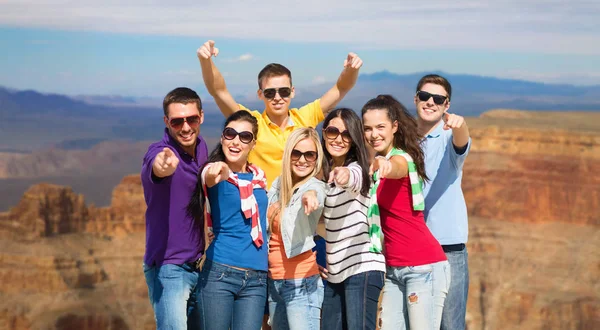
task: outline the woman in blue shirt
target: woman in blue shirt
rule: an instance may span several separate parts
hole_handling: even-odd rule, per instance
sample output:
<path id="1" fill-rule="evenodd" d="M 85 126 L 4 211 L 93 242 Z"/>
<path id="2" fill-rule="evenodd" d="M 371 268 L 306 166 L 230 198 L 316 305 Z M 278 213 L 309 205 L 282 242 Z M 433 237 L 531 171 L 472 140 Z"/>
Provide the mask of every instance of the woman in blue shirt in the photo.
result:
<path id="1" fill-rule="evenodd" d="M 258 126 L 256 119 L 247 111 L 237 111 L 226 120 L 220 143 L 211 154 L 199 177 L 195 195 L 190 203 L 189 211 L 198 216 L 204 208 L 204 219 L 210 236 L 214 237 L 206 250 L 201 270 L 197 292 L 201 326 L 202 330 L 253 329 L 260 329 L 267 295 L 268 248 L 267 243 L 266 224 L 267 204 L 266 181 L 263 170 L 247 162 L 248 154 L 255 145 Z"/>

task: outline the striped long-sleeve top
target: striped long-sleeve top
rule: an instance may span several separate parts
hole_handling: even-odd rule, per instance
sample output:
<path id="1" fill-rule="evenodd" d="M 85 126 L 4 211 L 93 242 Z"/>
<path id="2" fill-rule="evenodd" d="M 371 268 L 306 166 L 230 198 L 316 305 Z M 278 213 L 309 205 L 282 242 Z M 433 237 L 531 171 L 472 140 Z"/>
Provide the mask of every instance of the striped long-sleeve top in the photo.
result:
<path id="1" fill-rule="evenodd" d="M 362 183 L 361 167 L 354 161 L 348 165 L 350 176 L 349 182 L 343 187 L 335 185 L 329 187 L 325 201 L 323 214 L 326 230 L 326 242 L 328 281 L 335 283 L 340 283 L 350 276 L 372 270 L 385 272 L 385 260 L 383 254 L 369 251 L 370 242 L 368 233 L 367 210 L 369 202 L 369 198 L 360 194 Z"/>

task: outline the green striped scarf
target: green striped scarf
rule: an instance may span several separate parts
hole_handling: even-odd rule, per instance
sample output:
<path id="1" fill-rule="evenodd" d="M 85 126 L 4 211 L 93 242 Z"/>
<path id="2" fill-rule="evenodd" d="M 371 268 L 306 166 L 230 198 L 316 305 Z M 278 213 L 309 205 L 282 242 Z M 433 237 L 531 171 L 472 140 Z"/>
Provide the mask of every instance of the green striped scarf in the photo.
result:
<path id="1" fill-rule="evenodd" d="M 370 190 L 370 203 L 368 209 L 367 216 L 369 224 L 370 250 L 372 252 L 382 252 L 383 233 L 381 229 L 379 207 L 377 201 L 377 195 L 376 193 L 380 183 L 380 179 L 378 176 L 378 170 L 373 175 L 373 184 Z M 395 148 L 393 148 L 385 157 L 388 161 L 393 156 L 401 156 L 405 158 L 408 164 L 408 171 L 412 194 L 413 206 L 414 211 L 424 211 L 424 197 L 422 191 L 423 182 L 419 176 L 414 162 L 411 156 L 403 150 Z"/>

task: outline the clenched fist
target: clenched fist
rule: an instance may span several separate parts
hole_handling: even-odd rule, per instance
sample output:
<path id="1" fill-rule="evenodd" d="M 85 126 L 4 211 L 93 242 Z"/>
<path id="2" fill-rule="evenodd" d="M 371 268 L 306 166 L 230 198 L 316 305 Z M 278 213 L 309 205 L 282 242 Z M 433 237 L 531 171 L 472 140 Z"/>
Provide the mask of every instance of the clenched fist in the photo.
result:
<path id="1" fill-rule="evenodd" d="M 356 54 L 352 52 L 350 52 L 344 62 L 344 68 L 348 68 L 356 70 L 360 69 L 363 63 L 362 59 Z"/>
<path id="2" fill-rule="evenodd" d="M 208 40 L 208 41 L 204 43 L 201 47 L 197 49 L 197 55 L 199 59 L 203 60 L 207 60 L 212 56 L 218 56 L 219 50 L 218 48 L 214 47 L 215 43 L 213 40 Z"/>

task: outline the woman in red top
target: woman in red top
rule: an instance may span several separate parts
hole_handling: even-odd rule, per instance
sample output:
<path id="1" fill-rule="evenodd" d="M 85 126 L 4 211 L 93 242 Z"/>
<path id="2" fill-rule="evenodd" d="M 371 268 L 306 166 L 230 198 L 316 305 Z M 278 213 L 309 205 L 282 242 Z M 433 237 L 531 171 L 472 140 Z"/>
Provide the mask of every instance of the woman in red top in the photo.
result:
<path id="1" fill-rule="evenodd" d="M 427 179 L 424 167 L 424 154 L 421 148 L 421 139 L 417 131 L 417 123 L 402 104 L 389 95 L 381 95 L 366 103 L 362 110 L 365 138 L 377 154 L 370 170 L 374 173 L 375 183 L 372 190 L 369 212 L 374 224 L 380 222 L 383 235 L 383 247 L 387 267 L 386 276 L 381 305 L 381 329 L 440 329 L 441 318 L 444 302 L 450 283 L 450 266 L 440 245 L 430 232 L 424 220 L 423 208 L 422 182 Z"/>

